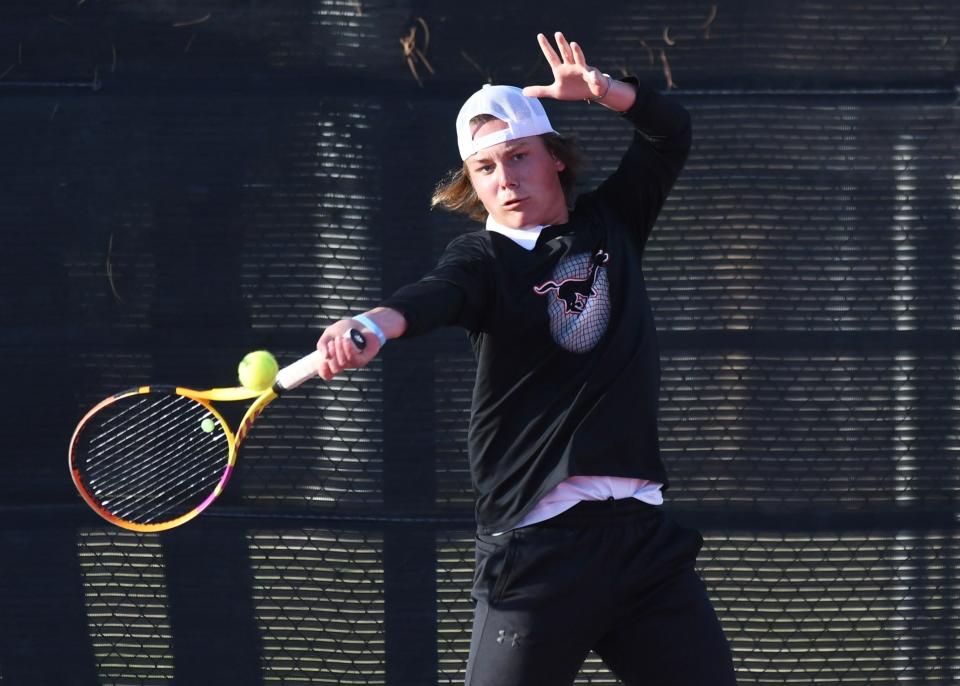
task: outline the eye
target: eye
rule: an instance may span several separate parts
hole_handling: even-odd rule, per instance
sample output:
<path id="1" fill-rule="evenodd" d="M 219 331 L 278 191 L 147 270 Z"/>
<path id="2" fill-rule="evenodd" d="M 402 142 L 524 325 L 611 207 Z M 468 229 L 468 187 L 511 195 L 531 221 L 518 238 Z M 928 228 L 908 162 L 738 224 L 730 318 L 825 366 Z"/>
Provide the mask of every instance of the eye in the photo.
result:
<path id="1" fill-rule="evenodd" d="M 524 159 L 527 157 L 528 153 L 524 152 L 519 152 L 514 154 L 514 159 L 519 161 Z"/>
<path id="2" fill-rule="evenodd" d="M 493 169 L 492 165 L 487 164 L 480 167 L 476 168 L 476 171 L 480 173 L 487 174 L 491 173 Z"/>

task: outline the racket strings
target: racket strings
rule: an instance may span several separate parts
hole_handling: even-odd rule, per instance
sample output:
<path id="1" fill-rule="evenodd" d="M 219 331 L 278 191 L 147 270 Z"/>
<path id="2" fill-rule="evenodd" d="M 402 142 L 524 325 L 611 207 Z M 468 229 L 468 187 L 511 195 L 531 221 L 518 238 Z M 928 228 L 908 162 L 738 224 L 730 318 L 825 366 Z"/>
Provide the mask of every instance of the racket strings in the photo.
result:
<path id="1" fill-rule="evenodd" d="M 95 493 L 112 512 L 126 519 L 148 520 L 161 513 L 166 505 L 173 506 L 189 498 L 193 493 L 209 491 L 218 480 L 223 471 L 223 447 L 211 441 L 202 452 L 194 453 L 192 461 L 183 461 L 179 450 L 169 451 L 169 455 L 145 461 L 138 471 L 131 471 L 129 475 L 121 473 L 109 483 L 98 481 L 93 485 Z M 144 511 L 150 504 L 156 504 L 150 514 Z M 115 493 L 121 493 L 110 497 L 104 497 Z M 200 479 L 205 474 L 209 477 Z"/>
<path id="2" fill-rule="evenodd" d="M 95 433 L 89 437 L 88 454 L 86 465 L 87 469 L 93 471 L 105 461 L 109 461 L 111 465 L 115 465 L 120 454 L 129 454 L 140 439 L 149 439 L 153 434 L 150 430 L 161 415 L 168 411 L 176 396 L 161 396 L 157 398 L 152 395 L 143 397 L 137 396 L 138 401 L 114 415 L 107 415 L 100 426 L 92 429 Z"/>
<path id="3" fill-rule="evenodd" d="M 210 432 L 203 430 L 202 421 L 216 419 L 202 403 L 179 395 L 150 393 L 122 399 L 102 410 L 94 423 L 85 429 L 85 440 L 78 445 L 77 467 L 89 493 L 107 510 L 116 516 L 133 522 L 146 523 L 168 520 L 189 512 L 203 502 L 220 480 L 224 472 L 229 452 L 228 439 L 223 431 Z"/>
<path id="4" fill-rule="evenodd" d="M 179 437 L 167 430 L 165 421 L 172 418 L 165 414 L 158 421 L 158 416 L 169 411 L 172 398 L 165 397 L 147 406 L 140 408 L 141 412 L 136 416 L 129 414 L 130 410 L 125 411 L 127 424 L 122 426 L 115 424 L 112 430 L 104 430 L 94 436 L 91 440 L 85 467 L 88 474 L 97 474 L 102 483 L 114 473 L 131 477 L 144 470 L 129 465 L 140 463 L 144 465 L 150 465 L 162 456 L 162 450 L 169 447 L 176 448 Z"/>
<path id="5" fill-rule="evenodd" d="M 156 478 L 156 473 L 165 468 L 172 462 L 180 458 L 186 447 L 184 437 L 170 432 L 165 424 L 152 418 L 151 428 L 149 433 L 141 426 L 144 422 L 142 416 L 138 422 L 130 421 L 131 430 L 124 436 L 111 436 L 111 440 L 91 442 L 96 446 L 91 452 L 85 471 L 89 482 L 99 494 L 115 491 L 121 483 L 126 489 L 137 486 L 138 482 Z M 158 409 L 155 403 L 152 409 Z"/>
<path id="6" fill-rule="evenodd" d="M 142 476 L 149 478 L 156 472 L 169 467 L 170 463 L 180 460 L 185 440 L 189 443 L 199 439 L 192 430 L 185 436 L 181 435 L 183 428 L 190 426 L 175 416 L 165 415 L 160 422 L 154 417 L 147 421 L 132 423 L 130 434 L 123 443 L 115 440 L 90 451 L 90 458 L 86 470 L 92 485 L 96 474 L 96 487 L 108 489 L 119 479 L 130 485 Z M 156 402 L 150 410 L 168 410 L 169 402 L 165 407 Z M 133 430 L 142 423 L 141 429 Z"/>
<path id="7" fill-rule="evenodd" d="M 197 436 L 197 431 L 183 430 L 201 420 L 194 416 L 178 424 L 171 424 L 175 417 L 163 416 L 163 422 L 156 422 L 154 428 L 155 441 L 145 443 L 141 437 L 135 437 L 129 448 L 116 453 L 122 460 L 95 476 L 90 474 L 89 479 L 97 497 L 108 510 L 125 519 L 147 522 L 164 515 L 169 518 L 178 514 L 177 505 L 188 503 L 182 510 L 189 511 L 190 502 L 197 495 L 204 495 L 216 484 L 223 469 L 223 454 L 226 446 L 209 435 Z M 205 417 L 208 413 L 197 406 L 200 415 Z M 110 464 L 101 458 L 101 468 Z M 194 404 L 184 399 L 181 403 Z"/>
<path id="8" fill-rule="evenodd" d="M 206 462 L 189 463 L 177 470 L 164 474 L 163 484 L 155 487 L 151 485 L 149 491 L 139 491 L 136 497 L 129 497 L 125 501 L 118 501 L 110 506 L 116 514 L 125 519 L 146 522 L 153 521 L 171 512 L 186 511 L 199 504 L 196 500 L 198 495 L 202 501 L 219 482 L 224 470 L 223 448 L 218 446 L 207 451 L 213 459 Z M 141 481 L 141 487 L 151 484 L 150 480 Z M 189 507 L 179 507 L 188 501 L 192 502 Z"/>

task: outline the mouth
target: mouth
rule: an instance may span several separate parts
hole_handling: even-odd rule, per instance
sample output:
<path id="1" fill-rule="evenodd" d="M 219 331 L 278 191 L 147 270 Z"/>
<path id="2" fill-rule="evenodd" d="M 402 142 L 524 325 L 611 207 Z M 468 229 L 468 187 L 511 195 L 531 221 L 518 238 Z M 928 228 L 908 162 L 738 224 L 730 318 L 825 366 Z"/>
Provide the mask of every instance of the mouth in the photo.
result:
<path id="1" fill-rule="evenodd" d="M 515 208 L 526 200 L 526 198 L 520 198 L 518 199 L 513 199 L 502 203 L 502 207 L 505 209 L 513 209 Z"/>

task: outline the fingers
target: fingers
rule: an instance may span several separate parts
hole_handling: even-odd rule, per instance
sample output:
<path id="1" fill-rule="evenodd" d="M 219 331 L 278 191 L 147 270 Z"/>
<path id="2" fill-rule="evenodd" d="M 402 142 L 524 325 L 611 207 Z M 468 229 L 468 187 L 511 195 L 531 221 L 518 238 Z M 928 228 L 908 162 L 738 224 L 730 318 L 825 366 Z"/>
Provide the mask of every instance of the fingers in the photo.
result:
<path id="1" fill-rule="evenodd" d="M 343 344 L 345 342 L 343 338 L 336 338 L 332 343 L 333 352 L 337 363 L 342 370 L 347 367 L 350 361 L 350 357 Z"/>
<path id="2" fill-rule="evenodd" d="M 546 86 L 527 86 L 522 89 L 523 95 L 536 98 L 553 97 L 553 93 L 550 87 Z"/>
<path id="3" fill-rule="evenodd" d="M 562 32 L 557 31 L 554 35 L 559 51 L 559 55 L 551 45 L 549 39 L 542 33 L 537 34 L 537 39 L 543 53 L 548 63 L 552 69 L 564 64 L 575 64 L 583 67 L 587 66 L 584 54 L 579 44 L 575 42 L 569 43 Z"/>
<path id="4" fill-rule="evenodd" d="M 322 359 L 317 370 L 318 375 L 326 381 L 330 381 L 337 371 L 331 368 L 333 361 L 331 346 L 331 341 L 326 334 L 318 341 L 317 348 L 321 353 Z"/>
<path id="5" fill-rule="evenodd" d="M 574 64 L 574 59 L 573 52 L 570 45 L 567 41 L 562 32 L 555 32 L 555 39 L 560 50 L 560 53 L 563 59 L 563 63 L 568 64 Z"/>
<path id="6" fill-rule="evenodd" d="M 327 348 L 326 360 L 328 369 L 335 375 L 348 368 L 356 366 L 356 362 L 352 357 L 351 351 L 347 350 L 346 345 L 349 342 L 339 336 L 329 341 Z"/>
<path id="7" fill-rule="evenodd" d="M 321 362 L 317 369 L 317 373 L 320 377 L 326 381 L 330 381 L 333 377 L 335 373 L 334 371 L 330 369 L 329 361 L 325 357 Z"/>
<path id="8" fill-rule="evenodd" d="M 583 52 L 580 46 L 577 42 L 572 42 L 570 45 L 573 53 L 573 57 L 574 61 L 577 65 L 587 69 L 589 68 L 586 63 L 585 57 Z"/>
<path id="9" fill-rule="evenodd" d="M 556 31 L 554 36 L 559 53 L 554 49 L 546 35 L 542 33 L 537 34 L 537 39 L 545 58 L 554 74 L 554 83 L 547 86 L 528 86 L 523 89 L 524 96 L 539 98 L 559 98 L 564 79 L 569 77 L 569 74 L 564 75 L 564 67 L 568 65 L 576 65 L 585 70 L 589 70 L 582 50 L 577 42 L 569 43 L 562 32 Z"/>
<path id="10" fill-rule="evenodd" d="M 353 369 L 363 367 L 375 356 L 379 349 L 379 342 L 375 340 L 369 341 L 366 349 L 362 351 L 355 344 L 349 334 L 350 320 L 345 320 L 331 326 L 323 334 L 317 344 L 317 348 L 322 354 L 322 359 L 317 370 L 318 375 L 328 381 L 346 369 Z"/>
<path id="11" fill-rule="evenodd" d="M 352 366 L 348 353 L 343 349 L 342 342 L 343 339 L 338 338 L 334 338 L 324 342 L 323 347 L 319 348 L 323 351 L 323 359 L 317 373 L 323 378 L 328 381 L 344 370 Z"/>
<path id="12" fill-rule="evenodd" d="M 548 38 L 542 33 L 538 33 L 537 39 L 543 53 L 548 63 L 552 69 L 558 66 L 562 63 L 560 58 L 551 45 Z"/>

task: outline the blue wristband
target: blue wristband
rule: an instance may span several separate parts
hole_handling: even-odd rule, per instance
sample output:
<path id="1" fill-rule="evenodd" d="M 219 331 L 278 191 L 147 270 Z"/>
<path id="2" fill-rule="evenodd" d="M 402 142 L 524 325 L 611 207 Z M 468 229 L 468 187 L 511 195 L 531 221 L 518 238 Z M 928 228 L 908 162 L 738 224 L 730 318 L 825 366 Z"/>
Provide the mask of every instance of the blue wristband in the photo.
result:
<path id="1" fill-rule="evenodd" d="M 378 338 L 381 346 L 382 346 L 386 343 L 387 339 L 381 328 L 370 318 L 364 315 L 357 315 L 350 318 L 356 321 L 369 330 Z"/>

